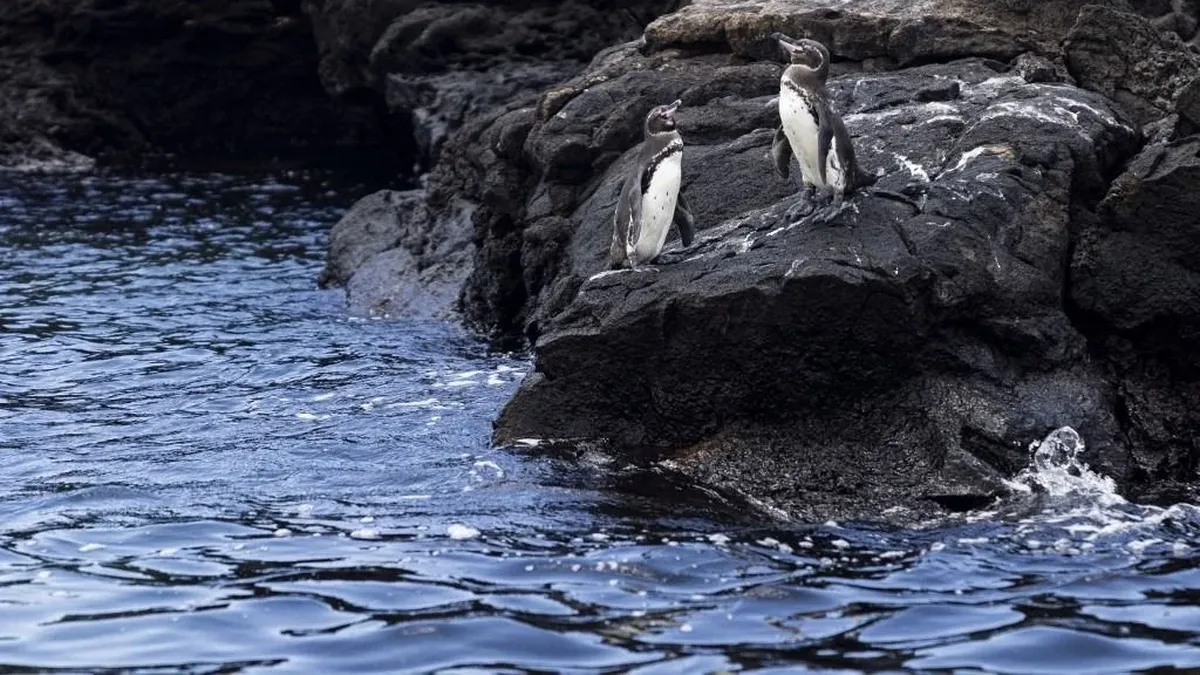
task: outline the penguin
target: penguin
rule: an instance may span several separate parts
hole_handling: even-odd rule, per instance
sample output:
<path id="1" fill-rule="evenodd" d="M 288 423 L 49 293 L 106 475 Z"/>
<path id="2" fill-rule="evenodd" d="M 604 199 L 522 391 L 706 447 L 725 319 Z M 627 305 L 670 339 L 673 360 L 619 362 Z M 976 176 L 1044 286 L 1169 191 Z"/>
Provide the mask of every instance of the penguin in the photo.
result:
<path id="1" fill-rule="evenodd" d="M 670 104 L 657 106 L 648 113 L 644 125 L 644 136 L 633 171 L 626 178 L 618 202 L 614 222 L 614 230 L 609 259 L 610 269 L 635 268 L 644 263 L 652 262 L 661 252 L 672 221 L 677 225 L 683 245 L 690 246 L 694 237 L 694 219 L 680 189 L 683 141 L 677 129 L 674 115 L 681 104 L 679 99 Z"/>
<path id="2" fill-rule="evenodd" d="M 834 205 L 840 207 L 846 194 L 871 182 L 870 177 L 862 173 L 857 163 L 851 138 L 841 118 L 830 106 L 825 84 L 828 77 L 830 58 L 828 49 L 818 41 L 807 39 L 796 40 L 781 33 L 773 33 L 773 37 L 788 55 L 789 63 L 781 76 L 779 103 L 780 125 L 773 139 L 772 155 L 777 173 L 785 179 L 789 176 L 789 163 L 794 154 L 800 167 L 804 199 L 798 215 L 807 215 L 815 209 L 814 193 L 820 190 L 823 199 L 832 199 Z"/>

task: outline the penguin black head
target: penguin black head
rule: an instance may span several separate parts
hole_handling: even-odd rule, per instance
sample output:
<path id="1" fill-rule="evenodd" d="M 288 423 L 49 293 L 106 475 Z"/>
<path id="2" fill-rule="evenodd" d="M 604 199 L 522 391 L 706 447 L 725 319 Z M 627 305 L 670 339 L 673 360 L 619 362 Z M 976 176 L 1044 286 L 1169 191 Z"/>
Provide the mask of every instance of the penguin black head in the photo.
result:
<path id="1" fill-rule="evenodd" d="M 681 100 L 677 100 L 672 103 L 667 105 L 661 105 L 654 108 L 648 113 L 645 123 L 645 133 L 647 136 L 672 132 L 676 130 L 675 113 L 681 104 Z"/>
<path id="2" fill-rule="evenodd" d="M 827 73 L 830 57 L 828 50 L 822 43 L 809 39 L 794 39 L 782 33 L 777 32 L 772 35 L 778 42 L 788 57 L 791 64 L 804 66 L 821 74 Z"/>

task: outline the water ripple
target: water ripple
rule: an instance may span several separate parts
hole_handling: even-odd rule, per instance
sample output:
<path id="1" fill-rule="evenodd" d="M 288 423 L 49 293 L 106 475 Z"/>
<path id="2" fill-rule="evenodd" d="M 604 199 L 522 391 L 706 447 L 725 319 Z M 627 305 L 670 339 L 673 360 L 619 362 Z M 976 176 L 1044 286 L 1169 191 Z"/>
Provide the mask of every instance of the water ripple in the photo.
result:
<path id="1" fill-rule="evenodd" d="M 775 526 L 753 512 L 662 476 L 489 447 L 490 421 L 530 366 L 523 357 L 489 353 L 455 326 L 438 323 L 364 321 L 346 317 L 339 292 L 314 289 L 327 229 L 361 187 L 344 188 L 319 175 L 5 177 L 0 199 L 0 485 L 0 669 L 169 672 L 794 672 L 805 669 L 851 672 L 911 669 L 1028 673 L 1200 668 L 1196 508 L 1156 509 L 1125 503 L 1099 478 L 1034 462 L 1023 481 L 1057 497 L 907 532 L 840 524 Z"/>

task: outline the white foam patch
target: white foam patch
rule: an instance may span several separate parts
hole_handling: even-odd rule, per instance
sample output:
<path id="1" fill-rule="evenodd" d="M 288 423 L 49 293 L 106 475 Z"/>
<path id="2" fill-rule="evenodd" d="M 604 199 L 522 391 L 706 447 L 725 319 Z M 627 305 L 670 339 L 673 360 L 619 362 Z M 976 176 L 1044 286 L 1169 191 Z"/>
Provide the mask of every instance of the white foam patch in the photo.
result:
<path id="1" fill-rule="evenodd" d="M 467 540 L 479 537 L 481 534 L 480 530 L 464 524 L 455 523 L 447 526 L 447 534 L 451 540 Z"/>
<path id="2" fill-rule="evenodd" d="M 492 470 L 497 478 L 505 476 L 504 470 L 496 463 L 490 460 L 479 460 L 473 463 L 473 468 L 477 470 L 482 469 L 488 469 Z"/>
<path id="3" fill-rule="evenodd" d="M 425 407 L 434 405 L 440 402 L 438 398 L 429 398 L 421 400 L 405 402 L 400 402 L 391 404 L 387 407 Z"/>
<path id="4" fill-rule="evenodd" d="M 362 540 L 376 540 L 380 539 L 380 534 L 378 530 L 373 528 L 359 528 L 350 532 L 349 536 L 352 538 Z"/>

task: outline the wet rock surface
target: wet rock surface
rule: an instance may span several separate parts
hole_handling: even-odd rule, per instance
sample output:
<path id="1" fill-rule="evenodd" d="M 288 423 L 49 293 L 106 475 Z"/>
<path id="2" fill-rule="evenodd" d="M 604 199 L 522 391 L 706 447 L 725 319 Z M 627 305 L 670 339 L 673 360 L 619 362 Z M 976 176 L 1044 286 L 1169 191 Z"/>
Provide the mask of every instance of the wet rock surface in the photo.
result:
<path id="1" fill-rule="evenodd" d="M 634 462 L 658 464 L 803 517 L 876 517 L 887 508 L 896 520 L 988 502 L 1028 460 L 1028 444 L 1065 423 L 1088 429 L 1089 462 L 1134 492 L 1161 493 L 1195 481 L 1194 416 L 1168 401 L 1181 388 L 1143 372 L 1150 344 L 1135 341 L 1075 296 L 1073 284 L 1093 263 L 1084 254 L 1111 230 L 1117 203 L 1109 188 L 1148 137 L 1175 149 L 1188 124 L 1175 92 L 1195 76 L 1192 48 L 1117 4 L 1057 3 L 1052 13 L 1044 4 L 943 2 L 918 17 L 903 3 L 735 3 L 715 1 L 693 4 L 648 26 L 644 42 L 616 46 L 597 57 L 585 73 L 545 91 L 535 106 L 500 115 L 472 137 L 483 147 L 449 173 L 477 172 L 476 261 L 463 295 L 467 318 L 498 336 L 532 342 L 538 366 L 497 421 L 496 441 L 567 438 L 572 446 L 596 446 Z M 773 102 L 780 72 L 766 35 L 780 29 L 825 40 L 835 54 L 833 92 L 867 171 L 882 174 L 876 185 L 827 222 L 788 219 L 797 186 L 774 177 L 766 157 L 777 116 Z M 684 186 L 702 232 L 687 252 L 670 243 L 659 266 L 640 272 L 602 273 L 616 195 L 649 107 L 681 97 L 679 121 L 685 137 Z M 1145 58 L 1120 73 L 1083 78 L 1088 31 L 1112 14 L 1112 34 L 1153 36 Z M 1169 352 L 1189 353 L 1195 342 L 1187 332 L 1157 333 Z M 1132 301 L 1128 287 L 1105 276 L 1121 307 Z M 1116 338 L 1137 367 L 1120 367 Z"/>
<path id="2" fill-rule="evenodd" d="M 357 316 L 450 319 L 473 254 L 471 214 L 472 206 L 457 199 L 449 210 L 457 209 L 457 218 L 442 214 L 442 226 L 433 237 L 427 227 L 430 216 L 423 190 L 398 191 L 384 190 L 364 197 L 335 225 L 330 234 L 329 257 L 319 280 L 321 286 L 344 286 L 347 290 L 348 305 L 351 313 Z"/>
<path id="3" fill-rule="evenodd" d="M 498 420 L 498 441 L 538 437 L 602 440 L 642 461 L 660 461 L 728 489 L 747 490 L 798 516 L 864 517 L 881 504 L 915 509 L 917 503 L 980 503 L 1003 490 L 1003 479 L 1025 463 L 1028 442 L 1067 419 L 1087 418 L 1094 465 L 1124 479 L 1131 471 L 1108 400 L 1113 396 L 1101 373 L 1086 364 L 1086 338 L 1070 323 L 1063 298 L 1072 211 L 1099 200 L 1119 162 L 1135 150 L 1139 135 L 1103 97 L 1070 86 L 1027 83 L 990 61 L 969 60 L 836 80 L 831 85 L 866 168 L 884 176 L 826 223 L 816 218 L 789 220 L 795 187 L 773 177 L 767 158 L 772 132 L 754 127 L 756 110 L 768 109 L 776 75 L 764 79 L 765 92 L 747 102 L 743 134 L 729 140 L 703 136 L 685 160 L 685 184 L 697 213 L 713 217 L 691 250 L 667 249 L 667 262 L 641 272 L 601 272 L 604 239 L 626 161 L 617 160 L 571 218 L 578 224 L 568 259 L 541 304 L 536 369 Z M 708 115 L 731 117 L 721 101 L 717 113 L 696 99 L 679 113 L 680 128 L 703 128 Z M 560 111 L 569 120 L 582 95 Z M 702 209 L 700 195 L 723 208 Z"/>

